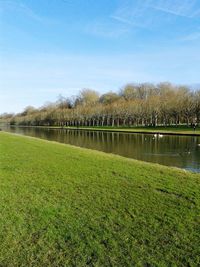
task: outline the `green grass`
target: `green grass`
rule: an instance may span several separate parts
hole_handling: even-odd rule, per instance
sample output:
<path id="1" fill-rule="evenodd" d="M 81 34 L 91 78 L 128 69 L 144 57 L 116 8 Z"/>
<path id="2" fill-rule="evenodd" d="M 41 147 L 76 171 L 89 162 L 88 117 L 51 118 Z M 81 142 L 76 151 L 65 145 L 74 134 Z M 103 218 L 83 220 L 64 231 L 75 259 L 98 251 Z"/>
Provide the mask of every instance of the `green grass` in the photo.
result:
<path id="1" fill-rule="evenodd" d="M 169 126 L 163 127 L 165 126 L 149 127 L 151 126 L 145 127 L 140 126 L 136 127 L 117 127 L 105 126 L 101 127 L 101 126 L 88 127 L 86 126 L 82 127 L 82 126 L 77 128 L 81 129 L 91 129 L 107 131 L 121 131 L 136 132 L 141 133 L 139 132 L 154 133 L 178 134 L 191 135 L 200 135 L 200 127 L 197 127 L 195 131 L 194 132 L 193 128 L 182 125 L 177 127 L 175 126 Z M 77 127 L 68 127 L 71 128 L 75 128 Z"/>
<path id="2" fill-rule="evenodd" d="M 41 140 L 27 137 L 0 132 L 0 262 L 0 266 L 68 266 L 72 267 L 83 266 L 156 266 L 200 266 L 200 175 L 172 168 L 137 161 L 99 152 Z"/>

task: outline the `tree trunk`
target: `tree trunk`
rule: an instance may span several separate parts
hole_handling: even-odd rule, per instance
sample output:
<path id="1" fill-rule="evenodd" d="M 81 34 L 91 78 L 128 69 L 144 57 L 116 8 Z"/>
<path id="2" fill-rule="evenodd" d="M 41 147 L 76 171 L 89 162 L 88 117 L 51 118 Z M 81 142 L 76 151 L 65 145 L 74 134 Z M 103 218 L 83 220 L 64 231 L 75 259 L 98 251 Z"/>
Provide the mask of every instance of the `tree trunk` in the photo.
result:
<path id="1" fill-rule="evenodd" d="M 117 118 L 117 127 L 119 127 L 119 118 Z"/>
<path id="2" fill-rule="evenodd" d="M 112 127 L 114 127 L 114 124 L 115 120 L 113 118 L 112 120 Z"/>
<path id="3" fill-rule="evenodd" d="M 104 118 L 103 116 L 101 123 L 102 128 L 104 125 Z"/>
<path id="4" fill-rule="evenodd" d="M 107 118 L 107 126 L 109 126 L 109 120 L 110 120 L 108 116 Z"/>

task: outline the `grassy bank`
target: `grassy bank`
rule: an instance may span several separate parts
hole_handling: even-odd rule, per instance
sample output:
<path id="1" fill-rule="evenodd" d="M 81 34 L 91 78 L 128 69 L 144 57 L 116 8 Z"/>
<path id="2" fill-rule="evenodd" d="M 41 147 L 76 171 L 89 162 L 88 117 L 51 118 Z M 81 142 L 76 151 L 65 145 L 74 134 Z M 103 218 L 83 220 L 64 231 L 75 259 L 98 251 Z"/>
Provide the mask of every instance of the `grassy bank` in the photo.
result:
<path id="1" fill-rule="evenodd" d="M 96 130 L 109 131 L 127 132 L 144 133 L 158 133 L 165 134 L 184 135 L 199 135 L 200 137 L 200 127 L 196 127 L 195 132 L 193 128 L 185 126 L 177 126 L 179 127 L 174 126 L 170 126 L 164 127 L 165 126 L 149 127 L 138 127 L 112 127 L 108 126 L 110 127 L 103 126 L 105 127 L 98 126 L 100 127 L 94 126 L 96 127 L 78 127 L 78 129 Z M 77 129 L 77 127 L 67 127 L 70 128 Z"/>
<path id="2" fill-rule="evenodd" d="M 137 133 L 142 133 L 157 134 L 176 135 L 185 135 L 196 136 L 200 136 L 200 127 L 197 127 L 194 132 L 193 128 L 189 127 L 183 125 L 178 127 L 174 126 L 170 126 L 164 127 L 165 126 L 149 127 L 145 127 L 140 126 L 136 127 L 124 127 L 98 126 L 79 126 L 81 127 L 70 126 L 66 127 L 65 125 L 64 127 L 58 126 L 26 126 L 18 125 L 14 126 L 14 125 L 11 127 L 24 127 L 33 128 L 42 128 L 67 129 L 73 129 L 99 131 L 114 131 L 118 132 Z"/>
<path id="3" fill-rule="evenodd" d="M 99 152 L 41 140 L 0 132 L 0 212 L 1 216 L 0 225 L 0 266 L 122 266 L 200 266 L 200 248 L 199 244 L 200 236 L 200 175 L 152 164 L 145 163 Z"/>

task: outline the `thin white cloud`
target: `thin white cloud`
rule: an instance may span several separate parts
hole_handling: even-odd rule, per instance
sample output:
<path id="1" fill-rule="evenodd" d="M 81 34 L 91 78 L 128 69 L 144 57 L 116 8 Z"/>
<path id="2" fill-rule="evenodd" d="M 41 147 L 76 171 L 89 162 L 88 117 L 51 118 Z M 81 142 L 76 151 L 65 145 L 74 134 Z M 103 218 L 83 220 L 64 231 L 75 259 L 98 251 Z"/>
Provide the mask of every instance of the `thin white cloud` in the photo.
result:
<path id="1" fill-rule="evenodd" d="M 171 14 L 176 16 L 180 16 L 190 18 L 191 16 L 184 14 L 186 13 L 180 12 L 178 10 L 166 8 L 161 6 L 151 6 L 153 9 L 164 12 L 165 13 Z"/>
<path id="2" fill-rule="evenodd" d="M 197 9 L 196 11 L 197 2 L 198 4 L 197 0 L 169 0 L 167 1 L 159 0 L 157 1 L 151 1 L 151 4 L 150 2 L 149 7 L 151 7 L 156 10 L 173 15 L 178 16 L 189 18 L 192 18 L 198 15 L 200 11 L 200 9 Z"/>
<path id="3" fill-rule="evenodd" d="M 137 0 L 135 1 L 129 0 L 125 0 L 127 1 L 122 1 L 121 3 L 111 16 L 111 18 L 128 25 L 131 26 L 129 25 L 136 27 L 148 28 L 149 24 L 149 17 L 148 19 L 144 19 L 144 15 L 146 10 L 148 0 L 141 1 Z"/>
<path id="4" fill-rule="evenodd" d="M 52 20 L 49 19 L 39 15 L 35 12 L 29 7 L 23 4 L 20 4 L 19 6 L 19 10 L 20 8 L 22 12 L 23 11 L 26 15 L 27 16 L 31 18 L 36 21 L 43 23 L 52 23 Z"/>
<path id="5" fill-rule="evenodd" d="M 146 26 L 140 23 L 135 22 L 125 18 L 115 15 L 112 15 L 110 16 L 111 18 L 123 23 L 128 24 L 128 25 L 137 27 L 142 28 L 147 28 Z"/>
<path id="6" fill-rule="evenodd" d="M 145 28 L 150 28 L 158 23 L 168 21 L 169 16 L 174 16 L 189 18 L 194 18 L 200 16 L 200 8 L 198 0 L 142 0 L 144 1 L 138 0 L 124 0 L 120 2 L 118 7 L 111 16 L 114 19 L 122 23 L 133 26 Z M 166 13 L 168 16 L 164 16 L 160 13 Z"/>
<path id="7" fill-rule="evenodd" d="M 40 23 L 45 24 L 53 24 L 57 23 L 57 21 L 51 18 L 48 18 L 42 15 L 37 14 L 34 10 L 25 4 L 20 1 L 16 0 L 15 1 L 11 0 L 5 0 L 7 1 L 0 2 L 0 6 L 1 12 L 5 12 L 10 11 L 20 12 L 22 13 L 29 18 Z"/>

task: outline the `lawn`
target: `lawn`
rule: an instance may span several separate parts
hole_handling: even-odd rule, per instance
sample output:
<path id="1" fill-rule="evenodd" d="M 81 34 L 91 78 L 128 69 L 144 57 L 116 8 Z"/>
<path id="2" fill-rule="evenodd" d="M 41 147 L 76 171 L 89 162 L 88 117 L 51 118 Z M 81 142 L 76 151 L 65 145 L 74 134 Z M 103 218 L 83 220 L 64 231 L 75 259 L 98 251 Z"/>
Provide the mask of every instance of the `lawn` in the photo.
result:
<path id="1" fill-rule="evenodd" d="M 200 266 L 200 175 L 176 169 L 129 159 L 118 156 L 43 140 L 0 132 L 0 266 L 68 266 L 72 267 L 87 266 L 147 266 L 151 267 L 178 266 Z"/>

